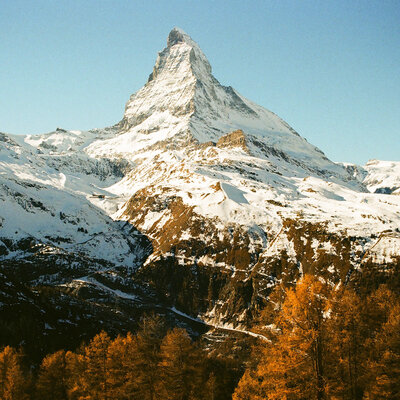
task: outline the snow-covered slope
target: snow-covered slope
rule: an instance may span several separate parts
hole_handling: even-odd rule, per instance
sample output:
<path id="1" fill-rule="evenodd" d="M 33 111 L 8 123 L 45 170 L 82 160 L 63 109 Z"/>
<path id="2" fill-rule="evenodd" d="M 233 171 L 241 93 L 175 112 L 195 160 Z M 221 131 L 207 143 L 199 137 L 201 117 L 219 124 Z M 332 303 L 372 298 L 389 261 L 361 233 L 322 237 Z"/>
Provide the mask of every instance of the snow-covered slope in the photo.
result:
<path id="1" fill-rule="evenodd" d="M 351 175 L 366 187 L 371 193 L 384 194 L 400 194 L 400 161 L 392 161 L 370 160 L 363 166 L 361 166 L 349 163 L 342 163 L 350 175 Z"/>
<path id="2" fill-rule="evenodd" d="M 14 242 L 3 256 L 7 258 L 19 256 L 17 242 L 27 238 L 40 245 L 53 247 L 55 252 L 58 247 L 73 253 L 83 252 L 88 257 L 106 260 L 116 264 L 133 265 L 141 256 L 141 249 L 137 248 L 137 253 L 131 250 L 136 247 L 135 238 L 125 233 L 122 224 L 114 221 L 91 202 L 102 201 L 103 193 L 102 186 L 111 184 L 121 177 L 121 173 L 116 165 L 107 160 L 95 160 L 82 153 L 77 152 L 72 155 L 63 152 L 51 154 L 46 154 L 40 150 L 40 144 L 46 143 L 45 138 L 61 135 L 61 141 L 67 142 L 71 133 L 65 132 L 57 132 L 52 135 L 44 135 L 35 139 L 39 144 L 37 149 L 26 143 L 35 143 L 31 136 L 24 137 L 0 134 L 0 239 L 5 238 Z"/>
<path id="3" fill-rule="evenodd" d="M 367 173 L 367 174 L 363 182 L 371 192 L 377 193 L 396 194 L 400 194 L 400 162 L 372 160 L 370 160 L 364 167 Z"/>

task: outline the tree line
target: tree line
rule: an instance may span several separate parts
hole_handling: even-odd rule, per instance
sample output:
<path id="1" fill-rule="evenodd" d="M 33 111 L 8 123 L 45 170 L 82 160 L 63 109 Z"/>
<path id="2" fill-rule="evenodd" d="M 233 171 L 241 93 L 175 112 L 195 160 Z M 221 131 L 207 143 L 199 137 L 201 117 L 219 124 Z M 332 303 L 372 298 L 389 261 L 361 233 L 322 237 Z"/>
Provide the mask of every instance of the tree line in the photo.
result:
<path id="1" fill-rule="evenodd" d="M 204 399 L 217 400 L 231 399 L 236 400 L 321 400 L 328 399 L 355 400 L 396 399 L 400 397 L 400 303 L 398 294 L 383 286 L 368 294 L 359 294 L 354 290 L 306 274 L 296 285 L 290 288 L 278 285 L 270 295 L 268 306 L 262 311 L 257 326 L 258 332 L 269 338 L 269 342 L 261 341 L 254 347 L 252 356 L 246 360 L 233 361 L 228 355 L 230 348 L 223 357 L 211 356 L 205 347 L 193 341 L 185 330 L 177 328 L 168 331 L 160 317 L 152 316 L 144 318 L 136 335 L 129 334 L 111 339 L 106 332 L 99 333 L 89 343 L 81 345 L 76 351 L 61 350 L 46 356 L 36 371 L 25 365 L 22 352 L 7 346 L 0 353 L 0 399 L 5 400 L 140 400 L 200 400 Z"/>
<path id="2" fill-rule="evenodd" d="M 149 316 L 143 319 L 140 329 L 136 335 L 130 333 L 111 339 L 105 331 L 96 335 L 88 344 L 80 346 L 75 352 L 61 350 L 48 355 L 43 359 L 37 372 L 32 373 L 29 368 L 24 368 L 23 353 L 7 346 L 0 353 L 0 399 L 5 400 L 121 400 L 144 400 L 169 399 L 179 400 L 202 399 L 230 399 L 235 386 L 240 376 L 234 371 L 236 367 L 228 360 L 210 357 L 199 345 L 191 339 L 186 330 L 178 328 L 167 331 L 161 317 Z"/>

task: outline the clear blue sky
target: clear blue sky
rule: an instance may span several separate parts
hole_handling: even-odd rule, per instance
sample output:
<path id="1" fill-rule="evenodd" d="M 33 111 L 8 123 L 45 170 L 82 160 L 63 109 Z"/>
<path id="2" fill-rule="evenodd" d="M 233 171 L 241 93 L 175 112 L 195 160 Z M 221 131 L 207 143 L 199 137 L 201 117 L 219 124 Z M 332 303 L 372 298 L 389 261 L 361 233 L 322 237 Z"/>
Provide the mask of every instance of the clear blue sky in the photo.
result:
<path id="1" fill-rule="evenodd" d="M 277 0 L 254 1 L 160 0 L 156 1 L 48 0 L 0 0 L 0 131 L 11 133 L 43 133 L 62 127 L 68 129 L 86 129 L 110 125 L 120 120 L 128 97 L 145 83 L 159 51 L 165 46 L 168 33 L 175 26 L 182 28 L 197 41 L 209 59 L 215 76 L 223 84 L 232 86 L 245 96 L 278 114 L 310 142 L 322 149 L 332 160 L 363 163 L 371 158 L 400 160 L 400 1 L 377 0 L 293 1 Z"/>

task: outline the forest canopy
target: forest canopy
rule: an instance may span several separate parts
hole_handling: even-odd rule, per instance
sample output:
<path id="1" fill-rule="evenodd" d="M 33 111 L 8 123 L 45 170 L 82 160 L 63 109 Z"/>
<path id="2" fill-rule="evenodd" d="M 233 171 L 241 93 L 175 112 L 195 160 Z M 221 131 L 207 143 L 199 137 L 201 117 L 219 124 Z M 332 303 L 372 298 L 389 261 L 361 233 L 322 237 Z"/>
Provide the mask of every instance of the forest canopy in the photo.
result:
<path id="1" fill-rule="evenodd" d="M 396 294 L 383 285 L 369 294 L 358 295 L 355 290 L 336 285 L 306 274 L 295 286 L 289 288 L 278 285 L 270 295 L 269 304 L 261 313 L 256 329 L 270 341 L 261 340 L 255 345 L 251 356 L 244 360 L 233 360 L 226 355 L 212 355 L 197 341 L 193 341 L 186 330 L 178 328 L 168 330 L 160 317 L 154 315 L 144 318 L 138 333 L 112 338 L 103 331 L 74 351 L 61 350 L 47 355 L 35 370 L 25 359 L 22 351 L 6 346 L 0 351 L 0 398 L 6 400 L 40 399 L 45 400 L 119 400 L 136 399 L 144 400 L 169 399 L 179 400 L 212 399 L 256 400 L 295 399 L 342 399 L 363 400 L 400 398 L 400 301 Z M 272 317 L 274 324 L 268 324 Z"/>

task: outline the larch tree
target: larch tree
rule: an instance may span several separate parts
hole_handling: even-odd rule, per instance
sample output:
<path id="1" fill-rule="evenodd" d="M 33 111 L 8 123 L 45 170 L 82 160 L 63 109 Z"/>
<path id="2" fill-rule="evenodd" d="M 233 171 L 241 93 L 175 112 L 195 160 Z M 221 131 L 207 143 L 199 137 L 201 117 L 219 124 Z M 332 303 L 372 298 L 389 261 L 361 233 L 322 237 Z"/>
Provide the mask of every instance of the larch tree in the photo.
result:
<path id="1" fill-rule="evenodd" d="M 124 360 L 128 367 L 129 374 L 127 378 L 127 385 L 130 386 L 132 392 L 138 399 L 149 400 L 163 399 L 160 395 L 160 347 L 166 331 L 164 320 L 158 315 L 152 314 L 144 317 L 141 321 L 138 332 L 135 337 L 127 337 L 126 342 L 127 356 Z"/>
<path id="2" fill-rule="evenodd" d="M 29 398 L 27 392 L 27 376 L 25 375 L 21 366 L 21 354 L 11 347 L 7 345 L 0 353 L 0 398 L 3 400 L 25 400 Z"/>
<path id="3" fill-rule="evenodd" d="M 374 351 L 369 363 L 370 375 L 370 380 L 366 394 L 366 398 L 371 399 L 393 399 L 400 398 L 400 303 L 398 299 L 393 299 L 393 304 L 385 304 L 388 311 L 386 321 L 382 324 L 381 329 L 377 333 L 373 343 Z"/>
<path id="4" fill-rule="evenodd" d="M 83 391 L 86 395 L 85 400 L 113 400 L 110 396 L 108 381 L 109 375 L 108 350 L 111 342 L 110 338 L 106 332 L 103 331 L 95 336 L 85 348 L 84 358 L 85 364 L 85 370 L 83 374 L 81 382 Z"/>
<path id="5" fill-rule="evenodd" d="M 84 348 L 80 348 L 77 353 L 67 351 L 65 355 L 66 365 L 66 383 L 68 390 L 68 400 L 79 400 L 83 399 L 85 395 L 86 385 L 85 375 L 86 371 L 86 365 L 84 353 Z"/>
<path id="6" fill-rule="evenodd" d="M 329 378 L 329 385 L 328 389 L 329 395 L 345 400 L 362 400 L 367 378 L 367 368 L 368 353 L 366 350 L 371 333 L 371 327 L 368 323 L 365 304 L 355 292 L 349 289 L 344 289 L 334 292 L 330 304 L 329 318 L 327 320 L 329 339 L 329 346 L 327 350 L 330 359 L 329 367 L 327 371 Z"/>
<path id="7" fill-rule="evenodd" d="M 130 343 L 133 339 L 131 334 L 128 334 L 127 337 L 123 337 L 119 336 L 110 343 L 107 356 L 108 372 L 107 376 L 108 388 L 110 399 L 117 400 L 130 400 L 135 399 L 130 383 L 130 378 L 135 376 L 136 371 L 127 360 L 131 358 L 131 352 Z"/>
<path id="8" fill-rule="evenodd" d="M 201 391 L 202 373 L 201 356 L 200 352 L 184 329 L 175 328 L 166 335 L 161 344 L 161 360 L 160 364 L 162 377 L 163 389 L 163 399 L 185 400 L 198 399 L 202 397 Z"/>
<path id="9" fill-rule="evenodd" d="M 209 400 L 216 400 L 217 393 L 218 389 L 217 379 L 214 373 L 210 373 L 206 382 L 206 386 L 205 387 L 207 395 Z"/>
<path id="10" fill-rule="evenodd" d="M 58 400 L 68 400 L 67 367 L 66 354 L 64 350 L 59 351 L 49 355 L 44 358 L 41 364 L 36 385 L 36 398 L 39 400 L 52 400 L 56 398 Z"/>
<path id="11" fill-rule="evenodd" d="M 163 398 L 159 396 L 160 382 L 160 346 L 163 338 L 166 331 L 164 322 L 158 315 L 148 315 L 143 318 L 138 331 L 135 336 L 129 333 L 126 337 L 119 337 L 110 344 L 108 352 L 108 387 L 109 391 L 112 395 L 111 399 L 148 400 L 154 400 Z"/>
<path id="12" fill-rule="evenodd" d="M 275 322 L 278 332 L 274 343 L 263 345 L 259 350 L 262 354 L 260 361 L 256 370 L 246 372 L 239 383 L 234 395 L 234 400 L 265 399 L 275 400 L 282 399 L 313 399 L 320 400 L 326 398 L 327 380 L 326 366 L 328 361 L 326 357 L 328 349 L 326 324 L 331 286 L 307 274 L 298 283 L 295 288 L 286 290 L 286 296 Z"/>
<path id="13" fill-rule="evenodd" d="M 267 393 L 266 380 L 270 378 L 264 374 L 265 368 L 264 362 L 263 360 L 255 370 L 247 368 L 239 383 L 233 395 L 232 400 L 264 400 L 269 398 Z"/>

